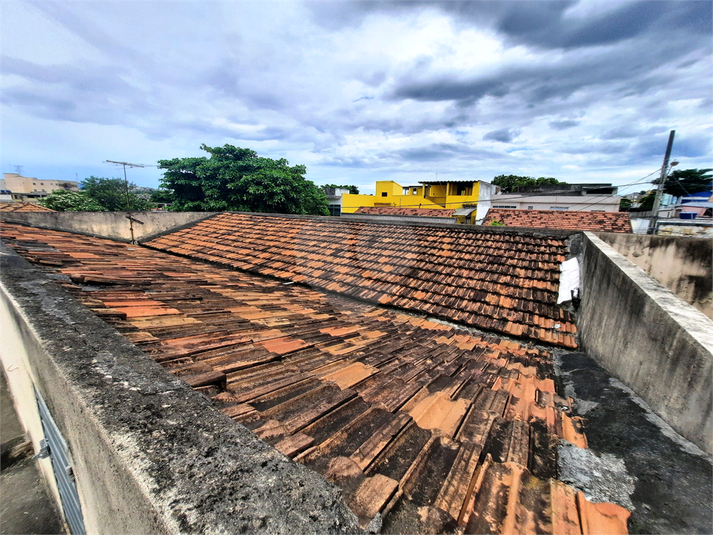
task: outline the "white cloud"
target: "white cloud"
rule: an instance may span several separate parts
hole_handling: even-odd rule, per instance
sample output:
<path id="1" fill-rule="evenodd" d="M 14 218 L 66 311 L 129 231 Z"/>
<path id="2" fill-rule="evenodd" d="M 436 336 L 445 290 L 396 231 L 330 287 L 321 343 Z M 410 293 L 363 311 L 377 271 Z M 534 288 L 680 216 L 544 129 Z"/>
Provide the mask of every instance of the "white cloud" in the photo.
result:
<path id="1" fill-rule="evenodd" d="M 423 174 L 489 179 L 501 172 L 555 177 L 571 181 L 632 180 L 659 166 L 669 129 L 678 129 L 683 167 L 710 167 L 711 128 L 710 31 L 689 30 L 696 4 L 580 2 L 563 11 L 542 3 L 422 3 L 172 2 L 22 2 L 2 2 L 2 166 L 5 173 L 17 164 L 72 180 L 75 169 L 95 169 L 106 158 L 155 163 L 158 159 L 200 155 L 199 144 L 248 146 L 263 155 L 307 164 L 309 177 L 319 182 L 352 181 L 364 188 L 385 177 L 412 182 Z M 550 20 L 549 35 L 531 33 L 526 20 Z M 142 179 L 154 186 L 160 173 L 146 171 Z"/>

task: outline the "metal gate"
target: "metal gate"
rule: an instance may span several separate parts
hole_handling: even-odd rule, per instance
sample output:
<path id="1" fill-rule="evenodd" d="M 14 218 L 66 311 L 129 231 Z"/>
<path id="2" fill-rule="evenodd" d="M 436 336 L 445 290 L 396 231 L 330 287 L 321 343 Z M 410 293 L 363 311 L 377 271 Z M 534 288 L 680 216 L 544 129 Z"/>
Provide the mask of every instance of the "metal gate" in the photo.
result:
<path id="1" fill-rule="evenodd" d="M 86 535 L 81 506 L 73 471 L 69 458 L 67 445 L 53 419 L 41 395 L 35 387 L 35 394 L 45 438 L 42 442 L 42 448 L 37 457 L 43 458 L 49 455 L 59 492 L 65 517 L 73 535 Z"/>

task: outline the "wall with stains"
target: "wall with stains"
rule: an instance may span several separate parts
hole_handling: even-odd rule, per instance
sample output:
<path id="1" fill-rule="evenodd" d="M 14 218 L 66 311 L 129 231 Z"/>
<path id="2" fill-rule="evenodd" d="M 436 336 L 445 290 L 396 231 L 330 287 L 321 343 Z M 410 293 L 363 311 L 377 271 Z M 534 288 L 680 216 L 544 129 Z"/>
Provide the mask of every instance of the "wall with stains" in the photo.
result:
<path id="1" fill-rule="evenodd" d="M 2 212 L 2 220 L 29 225 L 34 227 L 61 230 L 124 241 L 132 241 L 132 229 L 134 241 L 215 215 L 215 213 L 201 212 L 168 212 L 146 211 L 144 212 L 131 212 L 133 222 L 128 219 L 129 212 Z"/>
<path id="2" fill-rule="evenodd" d="M 601 233 L 596 235 L 652 277 L 663 284 L 679 297 L 713 319 L 713 241 L 709 238 L 677 237 L 671 236 Z"/>
<path id="3" fill-rule="evenodd" d="M 577 322 L 581 346 L 611 373 L 615 375 L 647 402 L 653 410 L 678 432 L 708 453 L 713 453 L 713 321 L 675 295 L 668 289 L 647 275 L 595 235 L 587 231 L 584 241 L 581 287 L 581 302 Z"/>

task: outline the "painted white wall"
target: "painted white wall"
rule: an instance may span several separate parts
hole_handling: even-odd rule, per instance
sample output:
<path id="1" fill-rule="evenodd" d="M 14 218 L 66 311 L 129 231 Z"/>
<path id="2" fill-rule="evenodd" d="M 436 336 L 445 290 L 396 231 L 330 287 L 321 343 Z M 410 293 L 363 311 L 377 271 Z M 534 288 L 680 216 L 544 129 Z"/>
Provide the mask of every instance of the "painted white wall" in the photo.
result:
<path id="1" fill-rule="evenodd" d="M 618 212 L 621 197 L 616 195 L 586 195 L 580 196 L 540 195 L 501 194 L 492 197 L 492 208 L 499 208 L 529 209 L 540 210 L 567 209 L 567 211 L 597 211 Z"/>

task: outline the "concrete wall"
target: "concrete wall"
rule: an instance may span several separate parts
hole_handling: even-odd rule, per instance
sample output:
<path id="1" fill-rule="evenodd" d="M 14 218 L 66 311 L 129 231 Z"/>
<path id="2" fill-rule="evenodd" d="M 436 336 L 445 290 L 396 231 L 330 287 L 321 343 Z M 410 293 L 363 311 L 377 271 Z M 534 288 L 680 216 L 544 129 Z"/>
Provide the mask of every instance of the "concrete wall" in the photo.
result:
<path id="1" fill-rule="evenodd" d="M 668 219 L 657 221 L 657 234 L 662 235 L 694 237 L 702 237 L 713 238 L 713 223 L 709 220 L 683 220 Z"/>
<path id="2" fill-rule="evenodd" d="M 31 387 L 38 388 L 69 447 L 85 522 L 88 533 L 299 533 L 356 532 L 358 523 L 341 498 L 340 491 L 316 473 L 286 457 L 216 410 L 209 400 L 169 374 L 44 275 L 3 245 L 0 251 L 0 318 L 3 336 L 0 355 L 21 420 L 37 449 L 42 432 Z M 42 468 L 48 470 L 49 461 L 42 461 Z"/>
<path id="3" fill-rule="evenodd" d="M 618 212 L 621 197 L 614 195 L 596 195 L 596 194 L 577 196 L 559 195 L 541 195 L 511 194 L 507 194 L 493 195 L 491 200 L 493 208 L 511 206 L 518 209 L 550 210 L 556 207 L 566 207 L 570 211 L 597 211 Z"/>
<path id="4" fill-rule="evenodd" d="M 26 224 L 34 227 L 61 230 L 103 237 L 123 241 L 131 241 L 130 221 L 127 217 L 127 212 L 37 212 L 11 213 L 3 212 L 2 219 L 8 221 Z M 139 240 L 161 232 L 215 215 L 215 213 L 199 212 L 148 212 L 132 212 L 132 217 L 143 223 L 133 222 L 134 240 Z"/>
<path id="5" fill-rule="evenodd" d="M 680 299 L 593 234 L 586 231 L 583 242 L 581 303 L 578 315 L 578 325 L 581 347 L 643 398 L 657 414 L 682 435 L 709 453 L 713 453 L 713 322 L 700 312 Z"/>
<path id="6" fill-rule="evenodd" d="M 679 297 L 713 319 L 713 239 L 609 233 L 596 233 L 596 235 L 633 263 L 671 290 Z"/>

